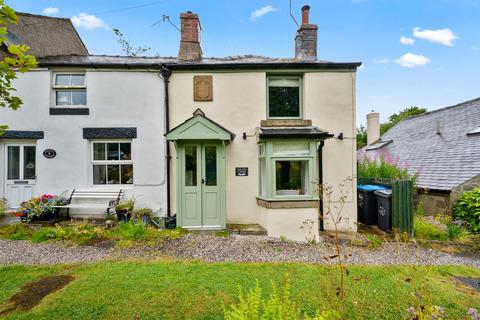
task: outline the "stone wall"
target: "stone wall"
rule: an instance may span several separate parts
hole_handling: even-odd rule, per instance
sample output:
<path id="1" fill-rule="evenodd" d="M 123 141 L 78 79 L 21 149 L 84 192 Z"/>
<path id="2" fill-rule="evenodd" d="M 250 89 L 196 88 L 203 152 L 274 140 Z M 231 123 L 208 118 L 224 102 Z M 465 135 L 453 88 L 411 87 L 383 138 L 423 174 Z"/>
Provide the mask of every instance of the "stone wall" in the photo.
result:
<path id="1" fill-rule="evenodd" d="M 480 187 L 480 175 L 478 175 L 473 178 L 467 181 L 453 189 L 451 193 L 451 202 L 455 202 L 463 192 L 471 190 L 475 188 Z"/>

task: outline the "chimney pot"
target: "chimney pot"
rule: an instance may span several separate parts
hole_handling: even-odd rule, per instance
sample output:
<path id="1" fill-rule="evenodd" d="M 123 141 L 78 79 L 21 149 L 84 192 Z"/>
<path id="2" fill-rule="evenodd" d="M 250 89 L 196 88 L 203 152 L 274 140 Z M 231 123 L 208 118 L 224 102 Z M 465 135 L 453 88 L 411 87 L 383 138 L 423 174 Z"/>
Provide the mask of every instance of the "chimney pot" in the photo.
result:
<path id="1" fill-rule="evenodd" d="M 380 138 L 380 114 L 377 112 L 372 112 L 367 114 L 367 144 L 370 145 L 379 140 Z"/>
<path id="2" fill-rule="evenodd" d="M 303 6 L 301 10 L 302 10 L 302 24 L 309 24 L 309 16 L 310 6 L 308 5 L 304 5 L 306 6 Z"/>

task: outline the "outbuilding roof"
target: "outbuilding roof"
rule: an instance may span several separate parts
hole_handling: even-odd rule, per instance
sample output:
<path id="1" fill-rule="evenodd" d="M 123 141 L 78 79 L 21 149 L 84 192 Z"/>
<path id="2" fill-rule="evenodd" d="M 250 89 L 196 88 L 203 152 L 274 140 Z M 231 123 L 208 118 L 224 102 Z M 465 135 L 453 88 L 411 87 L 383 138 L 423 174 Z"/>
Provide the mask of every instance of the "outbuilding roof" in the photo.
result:
<path id="1" fill-rule="evenodd" d="M 383 154 L 387 160 L 397 162 L 413 174 L 418 174 L 418 186 L 424 188 L 449 191 L 468 180 L 480 174 L 480 135 L 470 133 L 480 127 L 480 98 L 472 100 L 426 113 L 403 120 L 389 130 L 381 137 L 381 141 L 392 141 L 375 150 L 368 151 L 369 145 L 356 153 L 359 159 L 366 155 L 371 158 L 376 158 Z"/>
<path id="2" fill-rule="evenodd" d="M 64 18 L 51 17 L 26 13 L 17 12 L 18 20 L 18 24 L 8 24 L 8 33 L 7 37 L 8 41 L 14 44 L 24 44 L 30 47 L 28 53 L 33 55 L 38 58 L 47 56 L 70 55 L 87 55 L 88 51 L 71 22 L 70 19 Z"/>

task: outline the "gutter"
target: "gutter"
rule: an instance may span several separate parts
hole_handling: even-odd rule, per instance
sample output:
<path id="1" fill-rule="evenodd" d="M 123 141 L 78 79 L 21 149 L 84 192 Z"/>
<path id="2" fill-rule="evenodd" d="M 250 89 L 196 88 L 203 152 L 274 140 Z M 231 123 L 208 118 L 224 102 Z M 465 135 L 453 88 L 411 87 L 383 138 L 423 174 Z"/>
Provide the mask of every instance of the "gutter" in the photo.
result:
<path id="1" fill-rule="evenodd" d="M 318 150 L 318 182 L 320 187 L 319 192 L 323 192 L 323 153 L 324 141 L 321 141 Z M 319 194 L 319 201 L 318 205 L 319 211 L 319 231 L 324 231 L 324 219 L 323 198 L 323 194 Z"/>
<path id="2" fill-rule="evenodd" d="M 165 117 L 165 133 L 168 133 L 170 130 L 169 121 L 169 79 L 172 73 L 170 69 L 169 69 L 164 65 L 162 65 L 160 71 L 162 77 L 164 82 L 164 95 Z M 170 163 L 171 159 L 170 150 L 170 145 L 169 141 L 166 141 L 166 151 L 167 183 L 167 217 L 171 217 L 171 199 L 170 184 L 171 186 L 170 179 L 170 167 L 171 167 Z"/>

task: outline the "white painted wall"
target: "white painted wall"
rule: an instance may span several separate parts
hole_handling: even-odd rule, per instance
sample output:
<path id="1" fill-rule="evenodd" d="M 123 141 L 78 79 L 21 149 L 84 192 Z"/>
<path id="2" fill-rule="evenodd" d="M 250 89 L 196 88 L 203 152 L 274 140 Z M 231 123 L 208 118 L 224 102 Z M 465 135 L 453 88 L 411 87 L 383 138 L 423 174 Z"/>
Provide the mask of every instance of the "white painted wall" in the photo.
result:
<path id="1" fill-rule="evenodd" d="M 164 101 L 163 80 L 158 75 L 158 71 L 86 70 L 87 106 L 90 110 L 90 116 L 75 115 L 71 116 L 57 115 L 49 115 L 49 108 L 54 104 L 52 86 L 53 73 L 51 70 L 38 70 L 21 75 L 15 83 L 18 94 L 25 104 L 17 111 L 0 108 L 0 123 L 8 125 L 10 130 L 39 130 L 45 132 L 45 138 L 37 141 L 37 177 L 36 194 L 50 193 L 59 194 L 67 190 L 92 188 L 92 174 L 90 141 L 83 139 L 82 129 L 86 127 L 137 127 L 137 138 L 132 140 L 132 156 L 134 168 L 134 185 L 126 188 L 128 193 L 136 198 L 136 207 L 148 207 L 162 215 L 166 214 L 166 180 L 164 126 Z M 0 197 L 5 196 L 5 153 L 4 146 L 6 141 L 0 140 Z M 53 159 L 46 159 L 41 153 L 48 148 L 56 150 L 57 156 Z M 121 188 L 111 185 L 108 189 Z"/>

